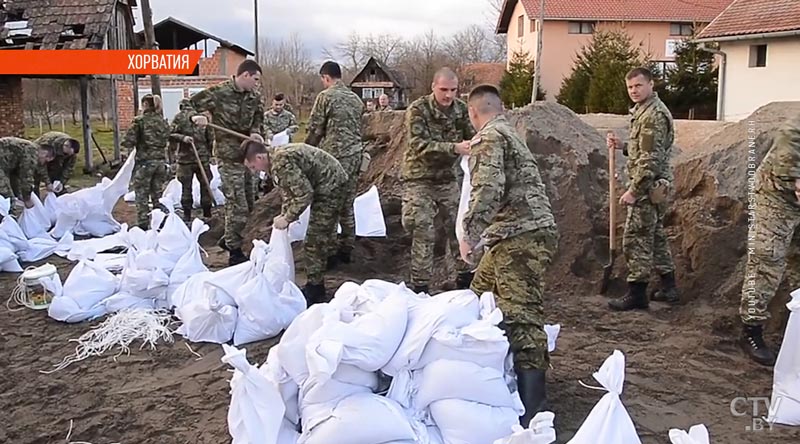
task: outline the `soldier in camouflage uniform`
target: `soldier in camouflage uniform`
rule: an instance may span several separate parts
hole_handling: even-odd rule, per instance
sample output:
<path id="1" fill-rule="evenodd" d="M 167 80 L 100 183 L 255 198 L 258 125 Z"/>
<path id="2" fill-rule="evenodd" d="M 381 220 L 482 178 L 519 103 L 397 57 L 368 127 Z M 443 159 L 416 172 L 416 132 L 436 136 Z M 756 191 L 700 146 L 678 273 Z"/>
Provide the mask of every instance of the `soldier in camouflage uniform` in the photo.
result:
<path id="1" fill-rule="evenodd" d="M 335 239 L 337 222 L 348 178 L 340 163 L 331 155 L 320 149 L 306 144 L 294 143 L 276 149 L 269 154 L 264 144 L 245 142 L 247 146 L 245 164 L 251 171 L 263 171 L 268 173 L 281 193 L 283 198 L 281 212 L 274 220 L 273 228 L 281 230 L 287 228 L 289 224 L 297 220 L 309 204 L 311 208 L 304 248 L 307 283 L 303 290 L 309 305 L 326 301 L 326 292 L 324 284 L 324 277 L 326 254 L 330 241 Z"/>
<path id="2" fill-rule="evenodd" d="M 261 67 L 254 60 L 246 60 L 239 65 L 236 77 L 202 91 L 191 97 L 190 102 L 192 109 L 197 113 L 209 112 L 215 124 L 243 134 L 249 134 L 253 140 L 263 142 L 263 129 L 264 109 L 261 96 L 256 89 L 262 73 Z M 257 177 L 253 176 L 242 164 L 243 156 L 240 139 L 220 131 L 216 131 L 215 156 L 218 160 L 223 192 L 226 198 L 225 209 L 225 233 L 220 245 L 229 252 L 229 265 L 235 265 L 248 260 L 242 250 L 242 235 L 256 198 Z M 205 116 L 193 116 L 193 121 L 201 126 L 205 120 Z"/>
<path id="3" fill-rule="evenodd" d="M 800 116 L 796 116 L 781 127 L 770 149 L 756 172 L 754 194 L 750 199 L 750 206 L 755 212 L 749 232 L 748 258 L 741 298 L 740 315 L 744 326 L 740 345 L 752 360 L 771 367 L 775 363 L 776 355 L 765 343 L 763 337 L 763 326 L 770 318 L 768 306 L 784 278 L 787 262 L 791 263 L 790 269 L 797 270 L 798 264 L 795 260 L 798 252 L 797 228 L 800 224 Z M 793 288 L 797 288 L 796 276 L 786 276 Z"/>
<path id="4" fill-rule="evenodd" d="M 203 182 L 201 170 L 198 164 L 191 144 L 193 143 L 202 164 L 204 173 L 210 182 L 212 176 L 210 161 L 214 138 L 214 130 L 208 126 L 204 128 L 193 124 L 191 120 L 192 112 L 189 99 L 183 99 L 180 103 L 180 110 L 173 120 L 170 131 L 170 141 L 177 145 L 177 172 L 176 176 L 182 186 L 181 203 L 185 221 L 191 224 L 193 203 L 192 188 L 193 177 L 196 176 L 200 184 L 201 207 L 205 218 L 211 218 L 211 209 L 213 205 L 213 197 Z"/>
<path id="5" fill-rule="evenodd" d="M 472 190 L 467 212 L 463 219 L 464 237 L 459 248 L 464 261 L 475 261 L 470 255 L 483 253 L 470 288 L 479 295 L 485 292 L 492 292 L 503 315 L 503 324 L 513 355 L 520 396 L 526 409 L 525 415 L 520 419 L 523 427 L 527 427 L 531 418 L 545 407 L 545 373 L 549 364 L 543 304 L 544 276 L 557 250 L 558 234 L 550 203 L 534 156 L 503 114 L 503 105 L 497 89 L 489 84 L 474 88 L 468 97 L 469 115 L 473 126 L 480 129 L 472 141 L 469 160 Z"/>
<path id="6" fill-rule="evenodd" d="M 154 208 L 166 209 L 159 202 L 165 183 L 168 179 L 168 169 L 166 152 L 169 135 L 169 127 L 162 113 L 161 98 L 157 95 L 147 94 L 141 99 L 142 113 L 135 117 L 121 144 L 129 150 L 136 149 L 131 183 L 135 194 L 135 201 L 137 213 L 137 225 L 144 230 L 149 229 L 150 202 Z"/>
<path id="7" fill-rule="evenodd" d="M 337 245 L 332 242 L 327 268 L 333 268 L 339 263 L 350 263 L 355 239 L 355 222 L 353 205 L 355 198 L 364 153 L 361 137 L 362 124 L 361 119 L 364 109 L 362 100 L 342 82 L 341 68 L 337 63 L 329 61 L 321 66 L 320 75 L 326 89 L 317 96 L 311 112 L 308 124 L 308 135 L 304 143 L 317 146 L 332 155 L 338 160 L 348 177 L 340 212 L 341 238 Z"/>
<path id="8" fill-rule="evenodd" d="M 61 132 L 53 131 L 44 134 L 34 141 L 38 146 L 47 145 L 54 153 L 54 159 L 45 165 L 42 165 L 37 168 L 35 181 L 35 191 L 38 193 L 39 188 L 43 182 L 49 191 L 53 191 L 60 195 L 71 178 L 73 173 L 77 155 L 80 150 L 80 143 L 69 135 Z M 57 181 L 61 185 L 54 185 Z"/>
<path id="9" fill-rule="evenodd" d="M 652 299 L 675 304 L 680 300 L 675 284 L 674 265 L 663 221 L 668 208 L 667 197 L 673 185 L 673 175 L 670 161 L 674 136 L 673 121 L 671 113 L 653 90 L 652 74 L 645 68 L 635 68 L 626 75 L 629 96 L 636 104 L 632 110 L 630 130 L 630 140 L 626 145 L 610 133 L 607 142 L 609 149 L 621 149 L 628 158 L 627 166 L 630 182 L 627 191 L 620 197 L 620 203 L 629 206 L 623 239 L 623 249 L 628 268 L 628 291 L 624 297 L 609 301 L 610 308 L 619 311 L 649 308 L 647 288 L 653 268 L 659 273 L 661 280 L 661 290 L 654 295 Z"/>
<path id="10" fill-rule="evenodd" d="M 1 137 L 0 142 L 0 196 L 11 199 L 12 206 L 11 213 L 18 216 L 17 206 L 13 205 L 15 197 L 22 201 L 28 209 L 34 205 L 30 195 L 35 191 L 35 173 L 38 168 L 53 160 L 55 154 L 49 145 L 38 145 L 25 139 L 14 137 Z"/>
<path id="11" fill-rule="evenodd" d="M 457 288 L 468 289 L 473 276 L 466 264 L 458 258 L 458 243 L 454 230 L 459 198 L 457 179 L 461 170 L 456 164 L 459 154 L 468 154 L 470 141 L 475 133 L 469 120 L 466 103 L 456 97 L 459 79 L 451 69 L 443 68 L 435 74 L 432 85 L 433 93 L 415 100 L 408 108 L 405 115 L 408 134 L 408 145 L 403 157 L 401 176 L 405 188 L 402 205 L 402 225 L 412 235 L 411 260 L 411 283 L 415 292 L 429 292 L 429 284 L 432 273 L 434 257 L 435 231 L 434 222 L 437 210 L 445 214 L 449 245 L 458 270 Z"/>
<path id="12" fill-rule="evenodd" d="M 298 127 L 297 120 L 294 114 L 285 109 L 285 96 L 281 93 L 274 95 L 271 109 L 265 113 L 264 123 L 266 132 L 265 138 L 270 139 L 275 135 L 288 129 L 291 143 L 291 136 L 297 131 Z"/>

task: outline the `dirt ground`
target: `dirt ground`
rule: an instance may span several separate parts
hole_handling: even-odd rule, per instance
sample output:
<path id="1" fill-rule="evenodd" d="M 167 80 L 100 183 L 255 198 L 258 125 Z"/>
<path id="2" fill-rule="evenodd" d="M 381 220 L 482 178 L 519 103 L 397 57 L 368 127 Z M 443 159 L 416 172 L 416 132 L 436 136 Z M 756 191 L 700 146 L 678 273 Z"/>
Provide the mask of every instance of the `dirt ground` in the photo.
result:
<path id="1" fill-rule="evenodd" d="M 653 303 L 649 312 L 613 313 L 606 308 L 607 297 L 596 295 L 604 259 L 598 249 L 605 241 L 576 243 L 603 228 L 603 223 L 580 225 L 577 220 L 590 215 L 577 214 L 572 227 L 565 227 L 565 250 L 585 252 L 586 259 L 565 259 L 548 283 L 546 303 L 547 323 L 560 323 L 562 328 L 548 377 L 550 408 L 555 413 L 558 442 L 566 444 L 604 393 L 580 385 L 598 386 L 592 375 L 616 348 L 626 355 L 626 377 L 622 399 L 644 443 L 669 443 L 667 430 L 703 423 L 710 429 L 712 443 L 798 443 L 800 430 L 778 426 L 759 431 L 758 418 L 765 415 L 763 400 L 755 414 L 741 398 L 770 397 L 773 372 L 746 359 L 736 346 L 732 330 L 718 327 L 720 316 L 731 312 L 727 299 L 715 299 L 692 288 L 685 289 L 688 304 L 674 307 Z M 0 409 L 6 412 L 0 420 L 0 443 L 64 443 L 72 420 L 71 440 L 94 443 L 173 444 L 230 442 L 226 419 L 229 402 L 229 368 L 220 362 L 222 347 L 215 344 L 190 344 L 203 358 L 196 357 L 178 335 L 173 344 L 160 344 L 156 351 L 132 349 L 130 356 L 90 358 L 48 376 L 39 372 L 50 369 L 75 350 L 71 342 L 98 322 L 65 325 L 48 318 L 45 313 L 27 310 L 12 312 L 0 308 Z M 326 282 L 330 292 L 344 282 L 377 278 L 398 282 L 407 278 L 409 239 L 401 227 L 396 202 L 388 198 L 384 208 L 387 215 L 388 239 L 358 239 L 354 262 L 329 274 Z M 603 166 L 603 159 L 576 156 L 570 160 L 580 173 L 550 184 L 554 189 L 573 201 L 575 191 L 602 184 L 603 176 L 588 176 L 593 164 Z M 221 233 L 219 213 L 202 242 L 209 256 L 206 262 L 213 270 L 225 266 L 226 257 L 214 244 Z M 251 362 L 263 362 L 275 339 L 246 346 Z M 448 262 L 441 254 L 437 260 L 435 287 L 446 286 Z M 121 222 L 133 221 L 132 207 L 120 202 L 115 213 Z M 7 296 L 15 284 L 15 275 L 0 275 L 0 287 Z M 63 281 L 72 265 L 54 257 L 47 260 L 58 265 Z M 555 206 L 562 220 L 573 208 L 560 201 Z M 600 136 L 588 127 L 575 130 L 582 139 Z M 259 221 L 269 220 L 271 204 L 260 207 Z M 248 233 L 265 234 L 263 225 L 249 227 Z M 552 135 L 530 133 L 527 141 L 540 137 L 551 141 Z M 619 296 L 623 291 L 619 280 L 609 296 Z M 298 270 L 302 271 L 302 253 L 297 247 Z M 561 274 L 562 269 L 577 275 L 569 279 Z M 781 335 L 774 333 L 769 339 L 776 344 Z M 585 206 L 584 212 L 598 211 L 596 207 Z M 372 158 L 379 162 L 387 156 L 381 154 Z"/>

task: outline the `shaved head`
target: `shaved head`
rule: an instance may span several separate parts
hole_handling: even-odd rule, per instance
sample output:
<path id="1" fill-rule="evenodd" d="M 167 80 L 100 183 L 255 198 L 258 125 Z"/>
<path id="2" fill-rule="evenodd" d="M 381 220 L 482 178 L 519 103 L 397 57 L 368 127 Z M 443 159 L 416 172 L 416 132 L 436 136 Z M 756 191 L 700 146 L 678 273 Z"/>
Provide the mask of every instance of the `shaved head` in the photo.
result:
<path id="1" fill-rule="evenodd" d="M 436 71 L 433 78 L 434 85 L 439 79 L 448 80 L 458 80 L 458 76 L 452 69 L 447 67 L 443 67 Z"/>
<path id="2" fill-rule="evenodd" d="M 469 95 L 468 100 L 469 105 L 475 108 L 478 114 L 483 116 L 489 114 L 498 114 L 503 112 L 503 104 L 498 89 L 491 85 L 479 85 L 472 90 Z"/>
<path id="3" fill-rule="evenodd" d="M 458 86 L 458 77 L 452 69 L 445 67 L 438 70 L 435 74 L 431 87 L 436 101 L 439 107 L 443 109 L 446 109 L 452 106 L 457 96 Z"/>

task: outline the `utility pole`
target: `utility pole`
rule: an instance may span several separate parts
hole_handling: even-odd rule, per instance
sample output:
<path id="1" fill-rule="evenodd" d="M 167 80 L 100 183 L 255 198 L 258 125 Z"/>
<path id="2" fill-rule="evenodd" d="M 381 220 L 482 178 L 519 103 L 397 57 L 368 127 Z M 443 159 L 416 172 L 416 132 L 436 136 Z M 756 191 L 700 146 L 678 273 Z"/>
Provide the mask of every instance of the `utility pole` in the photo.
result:
<path id="1" fill-rule="evenodd" d="M 145 40 L 145 44 L 148 49 L 159 49 L 155 40 L 154 29 L 152 18 L 152 11 L 149 0 L 141 0 L 142 15 L 143 21 Z M 152 94 L 161 96 L 160 77 L 154 73 L 151 77 L 151 88 Z"/>
<path id="2" fill-rule="evenodd" d="M 254 0 L 254 26 L 255 44 L 254 49 L 255 57 L 255 61 L 260 65 L 259 42 L 259 37 L 258 14 L 258 0 Z"/>
<path id="3" fill-rule="evenodd" d="M 545 0 L 540 0 L 540 6 L 537 30 L 537 46 L 535 59 L 535 63 L 531 103 L 535 103 L 537 99 L 537 92 L 539 88 L 540 80 L 542 45 L 543 27 L 545 15 Z"/>

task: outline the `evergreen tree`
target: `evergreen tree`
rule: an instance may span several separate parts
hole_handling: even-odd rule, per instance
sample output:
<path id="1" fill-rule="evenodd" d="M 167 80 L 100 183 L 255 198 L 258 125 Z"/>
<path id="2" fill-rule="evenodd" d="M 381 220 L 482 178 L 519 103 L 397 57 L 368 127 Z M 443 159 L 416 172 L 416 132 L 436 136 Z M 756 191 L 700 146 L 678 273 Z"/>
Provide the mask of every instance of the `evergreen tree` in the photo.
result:
<path id="1" fill-rule="evenodd" d="M 561 89 L 557 97 L 557 101 L 578 113 L 589 112 L 626 113 L 630 106 L 625 85 L 625 76 L 629 70 L 646 64 L 647 60 L 632 43 L 630 36 L 621 31 L 596 31 L 589 45 L 582 48 L 578 54 L 571 75 L 563 81 Z"/>
<path id="2" fill-rule="evenodd" d="M 709 118 L 715 118 L 718 86 L 718 70 L 714 63 L 714 55 L 700 49 L 697 43 L 685 40 L 676 47 L 675 65 L 667 69 L 666 77 L 668 90 L 664 100 L 676 117 L 685 118 L 691 118 L 698 116 Z"/>
<path id="3" fill-rule="evenodd" d="M 533 85 L 533 77 L 535 66 L 534 61 L 529 57 L 528 53 L 518 50 L 512 55 L 512 59 L 503 75 L 499 85 L 502 99 L 506 107 L 511 108 L 525 106 L 531 102 L 531 96 Z M 537 100 L 544 100 L 545 95 L 540 86 L 537 93 Z"/>

